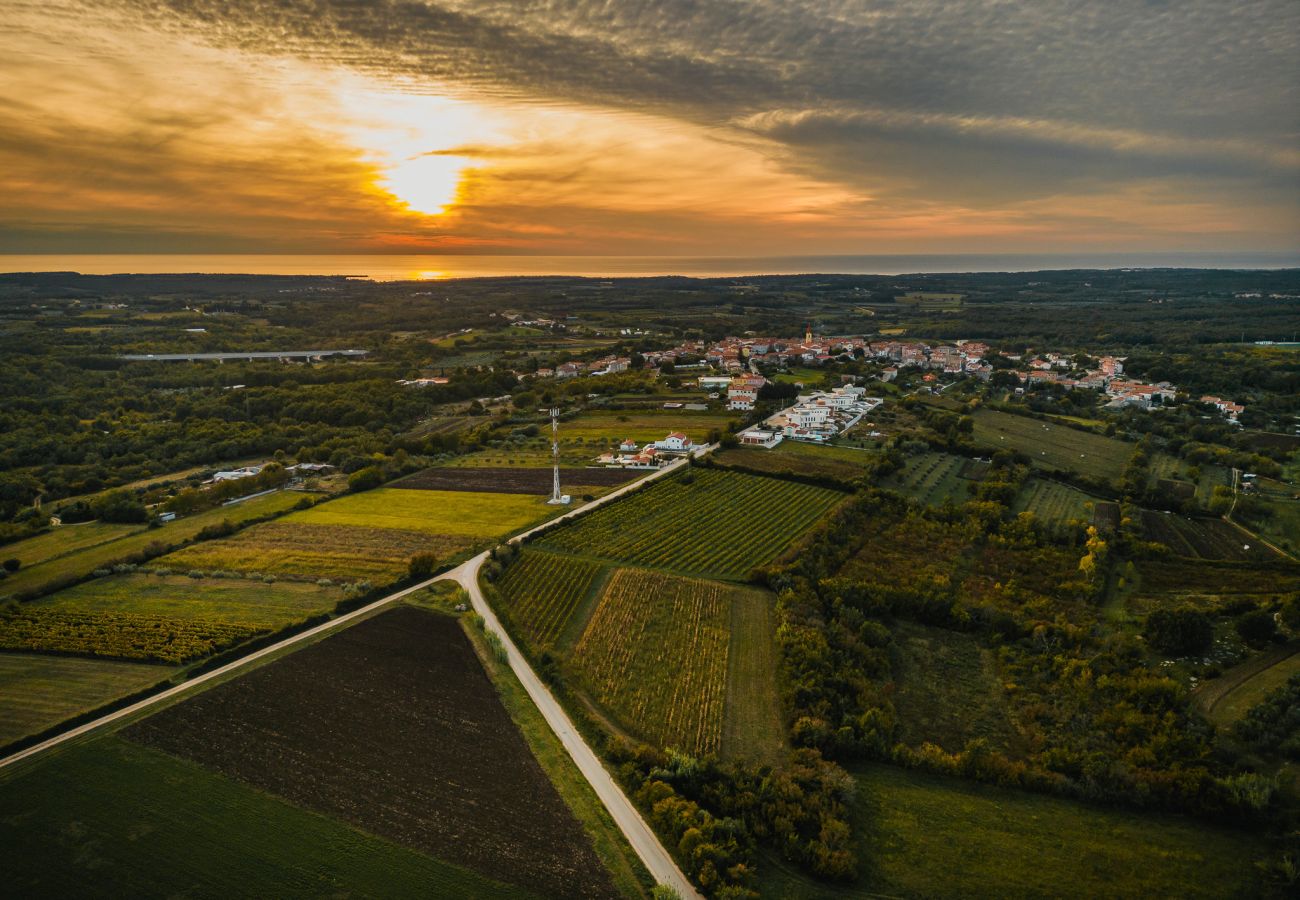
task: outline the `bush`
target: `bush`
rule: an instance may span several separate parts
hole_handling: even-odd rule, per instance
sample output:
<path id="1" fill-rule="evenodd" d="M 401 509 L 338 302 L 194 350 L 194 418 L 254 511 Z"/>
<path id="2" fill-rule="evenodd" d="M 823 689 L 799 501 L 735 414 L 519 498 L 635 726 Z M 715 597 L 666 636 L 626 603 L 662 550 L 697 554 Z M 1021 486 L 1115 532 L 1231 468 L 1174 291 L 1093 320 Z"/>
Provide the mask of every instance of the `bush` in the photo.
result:
<path id="1" fill-rule="evenodd" d="M 1258 609 L 1247 613 L 1238 618 L 1235 625 L 1237 632 L 1246 643 L 1253 647 L 1260 647 L 1270 642 L 1276 634 L 1276 625 L 1272 613 L 1266 610 Z"/>
<path id="2" fill-rule="evenodd" d="M 1188 656 L 1204 651 L 1212 641 L 1213 627 L 1209 616 L 1201 611 L 1189 608 L 1168 609 L 1157 609 L 1148 616 L 1144 628 L 1143 635 L 1151 647 L 1162 653 L 1178 656 Z"/>
<path id="3" fill-rule="evenodd" d="M 376 466 L 370 466 L 354 472 L 349 478 L 348 483 L 349 490 L 353 492 L 360 492 L 372 489 L 382 485 L 385 480 L 383 470 Z"/>
<path id="4" fill-rule="evenodd" d="M 10 573 L 17 572 L 21 566 L 21 561 L 16 558 L 5 559 L 2 565 L 4 570 Z"/>
<path id="5" fill-rule="evenodd" d="M 408 566 L 408 574 L 411 580 L 419 581 L 431 577 L 437 564 L 437 556 L 429 552 L 422 552 L 414 555 L 410 558 Z"/>

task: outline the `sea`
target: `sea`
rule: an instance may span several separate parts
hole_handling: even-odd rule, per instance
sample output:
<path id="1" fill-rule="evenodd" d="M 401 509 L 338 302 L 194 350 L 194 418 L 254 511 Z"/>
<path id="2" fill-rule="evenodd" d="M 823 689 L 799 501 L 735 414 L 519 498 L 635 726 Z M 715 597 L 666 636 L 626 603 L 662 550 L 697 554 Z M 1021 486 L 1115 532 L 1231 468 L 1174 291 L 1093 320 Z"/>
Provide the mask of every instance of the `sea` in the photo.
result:
<path id="1" fill-rule="evenodd" d="M 1224 253 L 1202 252 L 1099 253 L 842 255 L 746 257 L 646 256 L 442 255 L 353 254 L 349 255 L 191 254 L 0 254 L 0 273 L 35 272 L 77 272 L 83 274 L 176 274 L 180 273 L 349 276 L 377 281 L 438 280 L 457 278 L 523 276 L 646 277 L 674 275 L 701 277 L 732 277 L 791 274 L 858 274 L 891 275 L 937 273 L 1013 272 L 1070 269 L 1200 268 L 1242 270 L 1268 270 L 1300 267 L 1300 253 Z"/>

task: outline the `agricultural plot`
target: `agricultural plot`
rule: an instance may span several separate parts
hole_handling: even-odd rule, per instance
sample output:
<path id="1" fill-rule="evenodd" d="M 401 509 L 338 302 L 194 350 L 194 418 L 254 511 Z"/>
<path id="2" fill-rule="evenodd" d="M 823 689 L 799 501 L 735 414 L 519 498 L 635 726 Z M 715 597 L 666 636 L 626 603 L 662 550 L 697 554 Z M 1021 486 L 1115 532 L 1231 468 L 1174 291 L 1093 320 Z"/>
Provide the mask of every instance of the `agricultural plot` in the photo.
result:
<path id="1" fill-rule="evenodd" d="M 538 547 L 600 558 L 625 561 L 684 573 L 714 575 L 726 578 L 744 578 L 754 567 L 772 561 L 846 497 L 834 490 L 753 475 L 702 468 L 682 476 L 663 479 L 627 498 L 593 511 L 575 522 L 542 535 Z"/>
<path id="2" fill-rule="evenodd" d="M 737 467 L 775 475 L 792 474 L 819 475 L 849 482 L 863 475 L 865 466 L 877 456 L 870 451 L 831 446 L 822 446 L 792 441 L 784 441 L 773 448 L 736 447 L 716 455 L 717 465 L 724 467 Z"/>
<path id="3" fill-rule="evenodd" d="M 781 701 L 777 690 L 776 673 L 778 665 L 772 599 L 768 592 L 757 590 L 736 590 L 731 593 L 731 634 L 728 660 L 726 706 L 720 755 L 729 759 L 743 759 L 778 766 L 784 758 L 786 743 Z"/>
<path id="4" fill-rule="evenodd" d="M 764 859 L 760 872 L 762 895 L 797 900 L 839 897 L 944 897 L 1207 898 L 1259 896 L 1264 893 L 1254 862 L 1265 854 L 1258 836 L 1176 816 L 1112 809 L 1044 795 L 1016 791 L 877 764 L 859 771 L 854 834 L 862 857 L 871 861 L 869 869 L 855 887 L 831 886 L 807 880 L 775 859 Z"/>
<path id="5" fill-rule="evenodd" d="M 407 477 L 393 486 L 404 489 L 550 495 L 552 485 L 553 473 L 551 467 L 483 467 L 448 467 L 432 468 Z M 602 489 L 618 486 L 631 480 L 642 473 L 612 468 L 569 468 L 561 468 L 561 482 L 568 493 L 580 492 L 587 488 Z"/>
<path id="6" fill-rule="evenodd" d="M 613 896 L 615 890 L 583 830 L 529 750 L 456 619 L 402 605 L 134 724 L 123 733 L 132 740 L 192 761 L 281 798 L 429 856 L 547 896 Z"/>
<path id="7" fill-rule="evenodd" d="M 1062 527 L 1074 522 L 1092 523 L 1098 499 L 1069 486 L 1043 479 L 1034 478 L 1027 482 L 1016 497 L 1013 507 L 1015 512 L 1032 512 L 1037 520 L 1049 526 Z"/>
<path id="8" fill-rule="evenodd" d="M 78 613 L 27 605 L 0 614 L 0 649 L 62 653 L 119 659 L 180 663 L 204 656 L 269 629 L 256 623 L 181 620 L 119 612 L 107 613 Z"/>
<path id="9" fill-rule="evenodd" d="M 0 583 L 0 596 L 17 594 L 24 591 L 45 588 L 84 576 L 96 569 L 129 559 L 135 554 L 141 554 L 155 545 L 174 546 L 193 539 L 203 528 L 220 525 L 224 520 L 237 524 L 274 515 L 290 509 L 303 499 L 303 494 L 290 491 L 277 492 L 228 507 L 219 507 L 181 518 L 157 528 L 131 531 L 120 537 L 49 559 L 20 570 Z M 21 557 L 25 541 L 7 548 L 9 554 Z M 30 541 L 44 540 L 46 536 L 40 536 Z"/>
<path id="10" fill-rule="evenodd" d="M 728 587 L 717 583 L 676 577 L 646 570 L 620 569 L 614 574 L 571 657 L 595 699 L 638 733 L 662 747 L 674 747 L 696 755 L 719 752 L 722 739 L 730 637 L 731 605 Z"/>
<path id="11" fill-rule="evenodd" d="M 1191 518 L 1150 510 L 1141 510 L 1141 522 L 1144 539 L 1164 544 L 1175 555 L 1215 560 L 1266 560 L 1276 558 L 1277 554 L 1236 527 L 1219 519 Z"/>
<path id="12" fill-rule="evenodd" d="M 551 510 L 542 496 L 437 490 L 406 490 L 399 488 L 380 488 L 349 495 L 295 514 L 285 521 L 293 524 L 322 525 L 393 529 L 480 539 L 492 539 L 511 533 L 546 517 Z"/>
<path id="13" fill-rule="evenodd" d="M 1022 453 L 1037 466 L 1050 470 L 1069 471 L 1104 481 L 1116 482 L 1134 451 L 1134 445 L 1099 434 L 981 407 L 973 413 L 975 443 L 992 450 L 1011 449 Z"/>
<path id="14" fill-rule="evenodd" d="M 531 646 L 541 648 L 553 646 L 560 638 L 573 616 L 594 591 L 607 569 L 601 564 L 580 558 L 526 549 L 507 571 L 498 586 L 503 606 L 502 610 L 512 626 L 522 634 Z"/>
<path id="15" fill-rule="evenodd" d="M 357 526 L 305 524 L 290 518 L 254 526 L 230 538 L 192 545 L 156 560 L 155 565 L 182 570 L 215 570 L 271 574 L 284 577 L 310 579 L 370 580 L 374 583 L 392 581 L 406 573 L 410 557 L 417 553 L 431 552 L 440 559 L 447 559 L 473 545 L 471 538 L 395 528 L 370 528 Z"/>
<path id="16" fill-rule="evenodd" d="M 949 500 L 959 503 L 969 498 L 969 480 L 962 477 L 968 461 L 960 457 L 942 453 L 927 452 L 910 458 L 902 471 L 892 475 L 885 481 L 883 486 L 905 493 L 930 506 L 937 506 Z"/>
<path id="17" fill-rule="evenodd" d="M 119 539 L 133 533 L 143 531 L 148 526 L 137 524 L 120 524 L 94 521 L 57 527 L 49 532 L 0 548 L 6 558 L 17 558 L 25 568 Z"/>
<path id="18" fill-rule="evenodd" d="M 166 679 L 174 670 L 163 666 L 135 663 L 16 653 L 0 653 L 0 746 L 51 727 L 71 717 L 97 708 L 114 699 L 154 685 Z"/>
<path id="19" fill-rule="evenodd" d="M 396 899 L 419 896 L 523 900 L 537 895 L 438 860 L 307 810 L 190 762 L 113 736 L 67 749 L 0 778 L 0 838 L 5 848 L 6 892 L 19 897 L 82 897 L 96 894 L 137 897 L 297 897 L 356 896 Z"/>
<path id="20" fill-rule="evenodd" d="M 560 423 L 560 440 L 562 445 L 577 442 L 594 443 L 604 445 L 627 439 L 643 442 L 663 439 L 670 432 L 679 431 L 685 433 L 697 443 L 705 443 L 711 430 L 722 430 L 738 415 L 733 413 L 717 413 L 674 409 L 655 412 L 626 410 L 587 410 L 574 419 Z"/>
<path id="21" fill-rule="evenodd" d="M 1300 672 L 1300 643 L 1293 642 L 1285 646 L 1273 648 L 1246 661 L 1215 679 L 1203 683 L 1193 695 L 1206 717 L 1221 727 L 1227 727 L 1244 717 L 1249 710 L 1264 700 L 1269 693 L 1281 687 L 1295 674 Z"/>

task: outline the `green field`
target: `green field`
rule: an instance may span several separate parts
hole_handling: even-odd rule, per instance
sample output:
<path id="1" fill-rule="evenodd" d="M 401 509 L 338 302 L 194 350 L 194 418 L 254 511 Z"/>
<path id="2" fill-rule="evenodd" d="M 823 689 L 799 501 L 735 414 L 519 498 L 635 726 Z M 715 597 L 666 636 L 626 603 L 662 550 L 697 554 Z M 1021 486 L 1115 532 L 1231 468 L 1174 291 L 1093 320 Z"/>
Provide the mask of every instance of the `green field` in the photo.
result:
<path id="1" fill-rule="evenodd" d="M 732 591 L 726 703 L 720 754 L 725 758 L 751 760 L 762 764 L 779 765 L 784 758 L 786 750 L 784 719 L 776 681 L 778 661 L 771 594 L 758 590 Z"/>
<path id="2" fill-rule="evenodd" d="M 1073 472 L 1111 482 L 1117 481 L 1134 451 L 1134 445 L 1114 438 L 986 408 L 980 408 L 973 413 L 975 443 L 992 450 L 1009 449 L 1021 452 L 1037 466 L 1048 469 Z"/>
<path id="3" fill-rule="evenodd" d="M 303 494 L 290 491 L 279 491 L 231 506 L 219 507 L 181 518 L 155 528 L 132 531 L 121 537 L 54 558 L 21 570 L 0 583 L 0 596 L 38 588 L 70 578 L 81 577 L 96 569 L 121 561 L 133 554 L 142 552 L 154 544 L 174 546 L 192 539 L 204 528 L 228 521 L 236 524 L 285 512 L 304 498 Z M 25 541 L 6 548 L 5 556 L 22 556 Z M 28 541 L 44 541 L 44 535 Z"/>
<path id="4" fill-rule="evenodd" d="M 1032 513 L 1038 521 L 1050 526 L 1066 526 L 1073 522 L 1091 523 L 1093 519 L 1093 509 L 1098 499 L 1079 490 L 1057 482 L 1034 478 L 1029 480 L 1022 488 L 1014 501 L 1013 510 L 1018 513 L 1027 511 Z"/>
<path id="5" fill-rule="evenodd" d="M 311 579 L 369 580 L 373 583 L 392 581 L 407 573 L 410 558 L 417 553 L 431 552 L 440 560 L 449 558 L 473 545 L 472 538 L 392 528 L 370 528 L 357 526 L 305 524 L 291 517 L 253 526 L 229 538 L 195 544 L 156 560 L 155 565 L 181 570 L 223 570 L 250 573 L 264 573 Z"/>
<path id="6" fill-rule="evenodd" d="M 148 664 L 17 653 L 0 653 L 0 746 L 30 734 L 52 727 L 73 716 L 95 709 L 117 697 L 129 694 L 161 682 L 174 672 L 170 667 Z"/>
<path id="7" fill-rule="evenodd" d="M 518 560 L 512 564 L 498 585 L 501 599 L 501 609 L 517 632 L 521 634 L 532 647 L 540 649 L 554 646 L 565 633 L 570 622 L 578 611 L 604 583 L 607 567 L 595 562 L 579 558 L 529 549 L 525 549 Z"/>
<path id="8" fill-rule="evenodd" d="M 1271 692 L 1279 688 L 1293 675 L 1300 672 L 1300 649 L 1294 646 L 1287 648 L 1275 648 L 1226 672 L 1217 679 L 1206 682 L 1195 696 L 1209 719 L 1221 727 L 1227 727 L 1240 719 L 1253 707 L 1260 703 Z"/>
<path id="9" fill-rule="evenodd" d="M 705 468 L 664 479 L 623 499 L 595 510 L 574 523 L 543 534 L 537 545 L 543 548 L 606 559 L 620 560 L 682 573 L 742 579 L 755 567 L 772 561 L 844 499 L 846 494 L 819 487 L 753 475 Z"/>
<path id="10" fill-rule="evenodd" d="M 148 527 L 140 524 L 122 524 L 95 521 L 56 527 L 47 533 L 0 548 L 0 553 L 7 558 L 18 558 L 23 568 L 28 568 L 43 562 L 113 541 L 135 532 L 143 531 Z"/>
<path id="11" fill-rule="evenodd" d="M 732 595 L 740 589 L 722 583 L 676 577 L 642 569 L 619 569 L 613 574 L 571 658 L 591 696 L 644 739 L 696 755 L 719 752 L 722 739 L 730 641 Z"/>
<path id="12" fill-rule="evenodd" d="M 855 832 L 863 865 L 858 883 L 852 887 L 830 886 L 810 881 L 769 857 L 760 866 L 761 894 L 793 900 L 840 897 L 934 897 L 1211 898 L 1260 896 L 1262 888 L 1253 862 L 1266 856 L 1267 848 L 1258 837 L 1178 817 L 1107 809 L 1064 799 L 1009 790 L 884 766 L 872 766 L 860 772 Z"/>
<path id="13" fill-rule="evenodd" d="M 614 444 L 629 438 L 641 442 L 660 440 L 673 431 L 681 431 L 698 443 L 706 443 L 710 430 L 721 430 L 740 415 L 734 413 L 695 411 L 680 409 L 654 410 L 587 410 L 574 419 L 560 422 L 559 435 L 562 446 L 580 441 L 590 444 Z"/>
<path id="14" fill-rule="evenodd" d="M 111 736 L 66 749 L 0 778 L 0 838 L 6 849 L 6 890 L 23 897 L 68 897 L 93 895 L 216 898 L 243 896 L 282 897 L 360 896 L 381 897 L 445 896 L 490 898 L 530 896 L 527 892 L 438 861 L 305 810 L 188 762 Z"/>
<path id="15" fill-rule="evenodd" d="M 970 461 L 958 456 L 936 452 L 926 452 L 909 458 L 902 470 L 891 475 L 883 481 L 882 486 L 908 494 L 926 505 L 937 506 L 948 500 L 959 503 L 969 498 L 969 486 L 972 482 L 962 477 L 963 472 L 971 465 Z"/>
<path id="16" fill-rule="evenodd" d="M 292 515 L 285 522 L 297 524 L 382 528 L 484 539 L 498 538 L 541 520 L 553 511 L 541 496 L 451 491 L 408 490 L 399 488 L 379 488 L 345 496 Z"/>
<path id="17" fill-rule="evenodd" d="M 729 449 L 716 456 L 718 464 L 725 467 L 732 466 L 778 475 L 788 473 L 825 476 L 848 482 L 863 475 L 865 466 L 877 457 L 870 451 L 832 445 L 828 446 L 787 440 L 770 449 L 743 446 Z"/>

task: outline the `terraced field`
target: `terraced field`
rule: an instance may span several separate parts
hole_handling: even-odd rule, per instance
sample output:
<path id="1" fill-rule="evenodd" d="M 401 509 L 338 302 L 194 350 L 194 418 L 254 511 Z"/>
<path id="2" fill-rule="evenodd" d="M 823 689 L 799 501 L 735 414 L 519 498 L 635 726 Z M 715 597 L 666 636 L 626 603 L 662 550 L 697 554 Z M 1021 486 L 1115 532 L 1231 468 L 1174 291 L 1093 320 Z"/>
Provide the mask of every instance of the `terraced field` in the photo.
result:
<path id="1" fill-rule="evenodd" d="M 502 602 L 502 610 L 512 626 L 535 648 L 546 648 L 555 644 L 582 603 L 588 599 L 606 571 L 606 566 L 586 559 L 525 549 L 518 560 L 512 564 L 498 586 Z"/>
<path id="2" fill-rule="evenodd" d="M 730 639 L 732 588 L 715 582 L 676 577 L 641 569 L 617 569 L 571 657 L 594 698 L 640 735 L 663 747 L 675 747 L 691 754 L 718 753 L 722 741 Z"/>
<path id="3" fill-rule="evenodd" d="M 604 559 L 617 560 L 684 573 L 743 579 L 753 568 L 776 558 L 847 496 L 837 491 L 765 477 L 713 469 L 702 469 L 659 481 L 625 499 L 596 510 L 573 523 L 543 534 L 537 544 L 541 548 Z"/>

